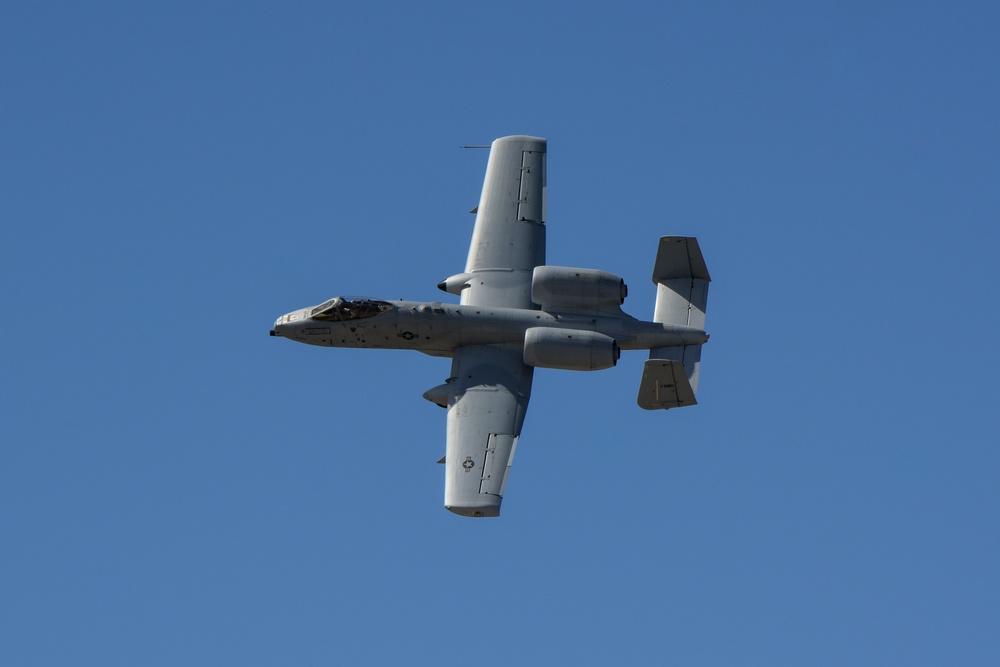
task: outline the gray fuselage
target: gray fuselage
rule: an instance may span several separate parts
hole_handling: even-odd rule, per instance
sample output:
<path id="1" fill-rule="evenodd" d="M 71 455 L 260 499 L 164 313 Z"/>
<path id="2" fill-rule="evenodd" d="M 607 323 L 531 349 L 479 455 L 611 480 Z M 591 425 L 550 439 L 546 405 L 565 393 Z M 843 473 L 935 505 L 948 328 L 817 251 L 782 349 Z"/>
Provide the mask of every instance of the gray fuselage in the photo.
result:
<path id="1" fill-rule="evenodd" d="M 272 330 L 273 335 L 312 345 L 352 348 L 411 349 L 435 356 L 451 356 L 456 348 L 471 345 L 494 345 L 522 347 L 526 330 L 537 327 L 598 332 L 614 339 L 623 351 L 704 343 L 709 336 L 700 329 L 638 320 L 624 313 L 550 313 L 538 310 L 486 307 L 400 300 L 390 301 L 352 297 L 337 297 L 320 305 L 291 312 L 277 319 Z"/>

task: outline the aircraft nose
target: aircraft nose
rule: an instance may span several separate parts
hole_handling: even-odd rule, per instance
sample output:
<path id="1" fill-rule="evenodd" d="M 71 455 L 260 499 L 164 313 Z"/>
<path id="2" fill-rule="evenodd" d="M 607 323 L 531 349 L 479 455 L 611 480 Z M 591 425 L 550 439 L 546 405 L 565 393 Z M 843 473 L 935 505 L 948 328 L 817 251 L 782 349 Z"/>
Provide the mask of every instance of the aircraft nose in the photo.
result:
<path id="1" fill-rule="evenodd" d="M 270 332 L 270 336 L 285 337 L 292 339 L 298 340 L 296 333 L 299 326 L 309 317 L 310 309 L 306 308 L 288 313 L 277 318 Z"/>
<path id="2" fill-rule="evenodd" d="M 283 316 L 276 319 L 269 333 L 270 336 L 284 337 L 283 330 L 287 325 L 283 324 L 287 316 Z"/>

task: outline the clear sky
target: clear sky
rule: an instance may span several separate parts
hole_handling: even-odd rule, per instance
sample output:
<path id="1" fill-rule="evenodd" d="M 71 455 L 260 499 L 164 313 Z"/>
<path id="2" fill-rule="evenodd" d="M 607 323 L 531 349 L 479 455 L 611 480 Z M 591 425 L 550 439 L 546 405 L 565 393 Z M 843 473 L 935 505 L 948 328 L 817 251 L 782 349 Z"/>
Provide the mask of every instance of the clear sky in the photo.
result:
<path id="1" fill-rule="evenodd" d="M 1000 5 L 994 2 L 211 3 L 171 2 L 7 2 L 0 9 L 0 289 L 5 324 L 0 331 L 0 662 L 9 665 L 296 665 L 361 664 L 994 665 L 1000 652 L 1000 460 L 997 418 L 1000 174 Z M 500 519 L 471 521 L 443 510 L 444 412 L 420 397 L 449 374 L 449 361 L 406 352 L 324 350 L 267 337 L 275 316 L 341 294 L 452 301 L 434 285 L 463 269 L 488 152 L 460 149 L 515 132 L 548 137 L 548 261 L 616 272 L 631 286 L 626 312 L 650 318 L 655 292 L 649 277 L 659 235 L 697 235 L 713 277 L 698 407 L 647 414 L 635 405 L 644 353 L 626 354 L 616 368 L 589 374 L 540 370 Z"/>

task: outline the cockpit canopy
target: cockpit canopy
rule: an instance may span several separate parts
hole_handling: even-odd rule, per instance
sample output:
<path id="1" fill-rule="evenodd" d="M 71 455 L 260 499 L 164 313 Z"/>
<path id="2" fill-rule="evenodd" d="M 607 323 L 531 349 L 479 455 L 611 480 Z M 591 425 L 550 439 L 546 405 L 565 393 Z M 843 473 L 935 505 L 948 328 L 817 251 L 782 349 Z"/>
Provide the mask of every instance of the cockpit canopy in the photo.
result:
<path id="1" fill-rule="evenodd" d="M 335 297 L 312 309 L 310 315 L 311 319 L 325 321 L 336 322 L 354 320 L 372 317 L 394 309 L 393 305 L 384 301 L 360 297 Z"/>

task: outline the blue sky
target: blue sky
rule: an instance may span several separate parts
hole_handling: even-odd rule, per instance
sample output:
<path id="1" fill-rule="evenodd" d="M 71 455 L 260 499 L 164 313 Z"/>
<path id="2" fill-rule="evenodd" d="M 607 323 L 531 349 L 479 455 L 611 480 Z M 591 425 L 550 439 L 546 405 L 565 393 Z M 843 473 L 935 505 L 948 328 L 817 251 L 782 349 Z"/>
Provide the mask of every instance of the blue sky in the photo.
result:
<path id="1" fill-rule="evenodd" d="M 997 247 L 1000 242 L 1000 10 L 995 3 L 575 3 L 296 3 L 175 3 L 7 3 L 0 11 L 0 262 L 3 299 L 0 474 L 0 662 L 19 665 L 618 664 L 734 665 L 993 664 L 1000 651 L 1000 454 L 997 450 Z M 651 317 L 655 292 L 649 277 L 659 235 L 697 235 L 713 277 L 698 407 L 648 414 L 634 405 L 644 354 L 626 354 L 616 368 L 590 374 L 540 370 L 500 520 L 469 521 L 443 510 L 444 412 L 420 397 L 449 374 L 448 361 L 405 352 L 322 350 L 267 337 L 276 315 L 343 293 L 439 301 L 438 281 L 463 269 L 487 154 L 459 148 L 517 132 L 548 137 L 548 261 L 615 272 L 629 282 L 628 313 Z"/>

